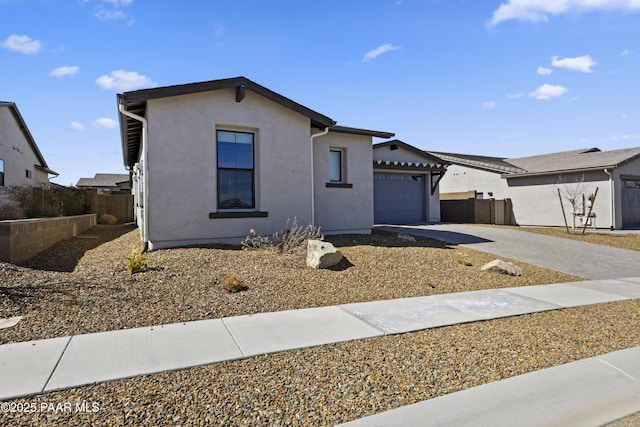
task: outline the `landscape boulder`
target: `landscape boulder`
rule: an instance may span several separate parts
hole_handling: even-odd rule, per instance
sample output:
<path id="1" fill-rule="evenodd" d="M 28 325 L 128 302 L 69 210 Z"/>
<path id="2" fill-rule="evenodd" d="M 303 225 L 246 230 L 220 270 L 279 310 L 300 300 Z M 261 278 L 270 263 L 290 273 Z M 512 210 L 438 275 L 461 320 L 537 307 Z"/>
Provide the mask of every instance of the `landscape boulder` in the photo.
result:
<path id="1" fill-rule="evenodd" d="M 307 257 L 306 261 L 308 266 L 317 269 L 322 269 L 331 267 L 339 263 L 343 257 L 340 251 L 331 244 L 331 243 L 319 240 L 312 240 L 314 239 L 308 241 L 307 248 Z"/>
<path id="2" fill-rule="evenodd" d="M 513 276 L 523 276 L 523 270 L 519 267 L 511 263 L 497 259 L 488 263 L 481 267 L 481 271 L 489 271 L 496 272 Z"/>
<path id="3" fill-rule="evenodd" d="M 398 239 L 404 240 L 410 242 L 416 242 L 415 237 L 405 233 L 399 233 L 397 236 Z"/>

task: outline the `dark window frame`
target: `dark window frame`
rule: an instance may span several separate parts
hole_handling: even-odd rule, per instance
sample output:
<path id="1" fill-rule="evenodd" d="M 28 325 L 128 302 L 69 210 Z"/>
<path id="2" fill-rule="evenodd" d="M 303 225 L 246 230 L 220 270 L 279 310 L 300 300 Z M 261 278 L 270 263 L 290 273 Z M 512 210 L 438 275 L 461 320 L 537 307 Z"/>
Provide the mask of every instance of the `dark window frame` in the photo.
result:
<path id="1" fill-rule="evenodd" d="M 256 208 L 255 197 L 255 132 L 240 131 L 225 129 L 216 129 L 216 152 L 217 196 L 217 209 L 221 211 L 246 210 L 252 210 Z M 252 153 L 251 162 L 252 168 L 238 168 L 220 167 L 220 133 L 222 132 L 251 135 L 251 145 Z M 221 206 L 221 172 L 226 172 L 228 171 L 250 171 L 251 177 L 251 202 L 250 206 Z"/>
<path id="2" fill-rule="evenodd" d="M 4 170 L 4 160 L 2 159 L 0 159 L 0 187 L 4 187 L 4 179 L 5 175 Z"/>
<path id="3" fill-rule="evenodd" d="M 330 148 L 329 153 L 329 183 L 345 183 L 344 176 L 344 150 L 339 148 Z M 332 153 L 339 153 L 339 179 L 332 179 L 331 173 L 332 165 L 332 160 L 333 158 Z"/>

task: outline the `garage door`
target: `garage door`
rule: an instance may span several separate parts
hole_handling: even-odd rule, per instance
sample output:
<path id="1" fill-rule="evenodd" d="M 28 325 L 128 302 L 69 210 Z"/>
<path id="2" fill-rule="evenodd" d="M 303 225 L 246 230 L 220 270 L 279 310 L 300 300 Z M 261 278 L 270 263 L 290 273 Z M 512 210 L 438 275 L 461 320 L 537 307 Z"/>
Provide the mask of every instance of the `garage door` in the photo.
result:
<path id="1" fill-rule="evenodd" d="M 640 178 L 624 178 L 622 181 L 622 228 L 640 228 Z"/>
<path id="2" fill-rule="evenodd" d="M 378 224 L 407 224 L 411 223 L 424 222 L 426 219 L 425 175 L 417 175 L 390 173 L 374 173 L 374 221 Z"/>

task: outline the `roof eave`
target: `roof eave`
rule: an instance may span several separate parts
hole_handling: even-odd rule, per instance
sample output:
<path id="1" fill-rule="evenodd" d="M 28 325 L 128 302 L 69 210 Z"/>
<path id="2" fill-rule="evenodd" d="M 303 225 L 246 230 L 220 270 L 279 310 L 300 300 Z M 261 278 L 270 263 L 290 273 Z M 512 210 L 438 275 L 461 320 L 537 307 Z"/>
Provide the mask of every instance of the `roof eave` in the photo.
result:
<path id="1" fill-rule="evenodd" d="M 501 178 L 505 179 L 544 176 L 559 175 L 571 173 L 597 172 L 607 169 L 611 170 L 616 168 L 620 165 L 603 165 L 605 166 L 590 167 L 586 168 L 566 169 L 550 171 L 530 172 L 517 173 L 507 174 L 502 174 Z"/>
<path id="2" fill-rule="evenodd" d="M 380 131 L 357 128 L 343 126 L 339 126 L 330 126 L 329 130 L 333 132 L 351 134 L 369 136 L 381 138 L 390 138 L 396 135 L 395 133 Z"/>

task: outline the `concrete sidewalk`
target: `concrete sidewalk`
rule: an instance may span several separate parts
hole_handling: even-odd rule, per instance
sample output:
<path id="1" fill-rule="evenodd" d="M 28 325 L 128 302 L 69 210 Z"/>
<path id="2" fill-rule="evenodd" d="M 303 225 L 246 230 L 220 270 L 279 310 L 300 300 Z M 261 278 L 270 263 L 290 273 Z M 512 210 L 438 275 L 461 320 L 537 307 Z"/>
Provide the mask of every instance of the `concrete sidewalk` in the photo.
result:
<path id="1" fill-rule="evenodd" d="M 4 345 L 0 345 L 0 401 L 101 382 L 249 357 L 256 355 L 463 323 L 592 304 L 640 298 L 640 277 L 487 290 L 268 313 L 106 332 Z M 465 407 L 467 412 L 458 410 L 441 412 L 438 419 L 448 425 L 462 415 L 472 417 L 477 409 L 483 417 L 488 415 L 475 393 L 507 399 L 505 406 L 485 405 L 497 411 L 493 418 L 518 413 L 532 420 L 538 404 L 555 396 L 544 388 L 549 376 L 538 376 L 487 385 L 489 392 L 471 392 L 453 395 L 445 403 L 430 403 L 426 406 L 401 408 L 392 417 L 424 420 L 424 410 L 431 414 L 432 408 Z M 618 378 L 610 372 L 598 372 L 592 387 L 584 381 L 577 383 L 581 391 L 592 391 L 599 400 L 606 396 L 616 399 L 603 414 L 610 421 L 640 410 L 640 358 L 637 351 L 620 356 L 613 355 L 602 358 L 630 384 L 617 383 Z M 550 377 L 566 382 L 564 389 L 558 385 L 556 390 L 568 390 L 576 377 L 590 378 L 596 372 L 593 361 L 558 368 Z M 563 397 L 560 402 L 571 401 L 571 413 L 590 417 L 594 402 L 577 396 Z M 377 418 L 358 425 L 379 422 Z M 610 359 L 623 361 L 615 365 Z M 388 424 L 387 418 L 381 418 L 383 424 Z M 521 391 L 514 395 L 513 387 Z"/>
<path id="2" fill-rule="evenodd" d="M 435 224 L 433 225 L 403 226 L 376 226 L 377 229 L 410 234 L 426 237 L 516 260 L 589 279 L 602 279 L 622 277 L 640 277 L 640 254 L 636 251 L 622 249 L 522 231 L 510 229 L 460 224 Z"/>

